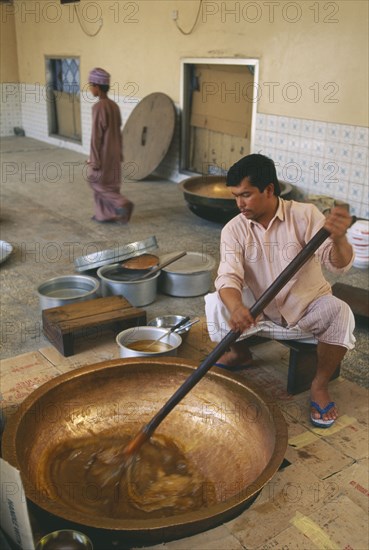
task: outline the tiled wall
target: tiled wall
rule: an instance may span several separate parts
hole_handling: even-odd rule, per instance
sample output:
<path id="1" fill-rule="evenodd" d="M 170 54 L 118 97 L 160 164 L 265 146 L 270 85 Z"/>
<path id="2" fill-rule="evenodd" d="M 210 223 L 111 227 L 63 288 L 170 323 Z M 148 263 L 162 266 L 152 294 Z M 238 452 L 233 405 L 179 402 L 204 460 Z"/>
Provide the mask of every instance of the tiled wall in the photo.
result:
<path id="1" fill-rule="evenodd" d="M 256 129 L 254 152 L 260 152 L 274 159 L 277 165 L 278 176 L 282 180 L 289 182 L 296 187 L 299 192 L 306 194 L 323 194 L 350 203 L 351 213 L 361 217 L 369 218 L 368 194 L 369 190 L 368 157 L 368 148 L 369 128 L 268 115 L 257 114 Z"/>
<path id="2" fill-rule="evenodd" d="M 272 158 L 276 162 L 279 179 L 292 183 L 298 196 L 302 198 L 307 194 L 323 194 L 349 203 L 352 214 L 369 219 L 368 128 L 262 114 L 258 114 L 256 121 L 255 143 L 252 152 L 260 152 Z M 22 126 L 27 136 L 88 155 L 91 129 L 91 110 L 94 100 L 90 95 L 81 94 L 82 144 L 48 136 L 46 95 L 44 88 L 21 85 L 15 89 L 4 83 L 2 89 L 1 135 L 13 135 L 13 126 Z M 175 182 L 183 181 L 187 176 L 179 172 L 180 128 L 180 112 L 177 106 L 177 121 L 173 141 L 167 154 L 157 170 L 157 175 Z M 120 107 L 124 124 L 139 100 L 111 95 Z"/>
<path id="3" fill-rule="evenodd" d="M 18 127 L 22 126 L 20 102 L 20 95 L 19 84 L 13 83 L 5 83 L 0 86 L 0 136 L 5 136 L 14 135 L 14 127 Z"/>

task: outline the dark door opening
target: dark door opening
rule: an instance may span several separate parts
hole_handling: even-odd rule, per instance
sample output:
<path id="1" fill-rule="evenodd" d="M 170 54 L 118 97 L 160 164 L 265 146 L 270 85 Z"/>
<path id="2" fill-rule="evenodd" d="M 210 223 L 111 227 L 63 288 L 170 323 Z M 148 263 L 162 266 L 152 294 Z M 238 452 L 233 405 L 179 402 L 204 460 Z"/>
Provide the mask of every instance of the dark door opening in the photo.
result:
<path id="1" fill-rule="evenodd" d="M 79 58 L 54 57 L 52 58 L 46 58 L 46 73 L 48 108 L 48 120 L 49 134 L 81 142 L 80 81 Z"/>
<path id="2" fill-rule="evenodd" d="M 184 61 L 182 65 L 182 129 L 181 170 L 190 173 L 217 175 L 224 175 L 232 164 L 252 151 L 256 113 L 258 73 L 258 61 L 253 59 L 245 59 L 241 61 L 221 59 L 193 59 Z"/>

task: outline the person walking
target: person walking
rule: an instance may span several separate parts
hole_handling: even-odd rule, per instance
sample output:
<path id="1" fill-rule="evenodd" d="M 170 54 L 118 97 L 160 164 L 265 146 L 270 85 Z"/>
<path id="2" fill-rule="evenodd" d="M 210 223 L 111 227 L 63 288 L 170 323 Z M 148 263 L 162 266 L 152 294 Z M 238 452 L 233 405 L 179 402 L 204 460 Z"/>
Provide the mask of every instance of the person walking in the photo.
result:
<path id="1" fill-rule="evenodd" d="M 126 224 L 130 220 L 134 206 L 132 202 L 120 193 L 122 173 L 121 169 L 122 155 L 122 140 L 121 129 L 122 121 L 119 106 L 107 96 L 110 86 L 110 74 L 101 68 L 93 68 L 89 74 L 89 86 L 94 97 L 98 97 L 99 101 L 92 107 L 92 128 L 90 150 L 87 175 L 88 181 L 94 193 L 95 213 L 91 220 L 101 223 L 113 223 Z"/>

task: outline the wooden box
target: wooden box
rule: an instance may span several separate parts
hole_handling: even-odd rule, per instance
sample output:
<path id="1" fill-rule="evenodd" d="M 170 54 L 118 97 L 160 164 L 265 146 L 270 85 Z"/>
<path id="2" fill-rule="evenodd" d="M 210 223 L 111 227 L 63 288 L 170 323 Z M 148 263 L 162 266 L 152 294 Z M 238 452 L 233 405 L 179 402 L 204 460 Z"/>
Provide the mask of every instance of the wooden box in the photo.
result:
<path id="1" fill-rule="evenodd" d="M 97 337 L 99 333 L 108 329 L 112 329 L 118 332 L 126 328 L 142 325 L 146 325 L 146 311 L 132 306 L 126 299 L 121 296 L 110 296 L 112 297 L 100 298 L 71 304 L 43 310 L 42 314 L 43 330 L 45 335 L 61 354 L 67 357 L 75 353 L 74 348 L 75 338 L 90 335 L 95 332 Z"/>

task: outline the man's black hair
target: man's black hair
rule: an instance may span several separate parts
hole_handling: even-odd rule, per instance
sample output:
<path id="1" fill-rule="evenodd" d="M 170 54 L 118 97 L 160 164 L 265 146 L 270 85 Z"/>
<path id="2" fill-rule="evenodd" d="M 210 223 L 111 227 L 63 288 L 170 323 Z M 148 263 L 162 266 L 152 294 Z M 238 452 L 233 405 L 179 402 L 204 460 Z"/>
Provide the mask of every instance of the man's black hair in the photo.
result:
<path id="1" fill-rule="evenodd" d="M 107 93 L 109 91 L 110 87 L 110 85 L 104 84 L 100 84 L 92 83 L 93 86 L 98 86 L 101 90 L 102 91 L 105 93 Z"/>
<path id="2" fill-rule="evenodd" d="M 248 178 L 252 186 L 254 186 L 258 188 L 260 192 L 264 191 L 268 184 L 273 183 L 274 185 L 274 195 L 279 196 L 280 194 L 280 187 L 277 176 L 275 165 L 272 159 L 260 154 L 250 154 L 236 162 L 229 170 L 226 177 L 226 186 L 238 186 L 244 178 Z"/>

